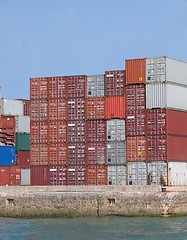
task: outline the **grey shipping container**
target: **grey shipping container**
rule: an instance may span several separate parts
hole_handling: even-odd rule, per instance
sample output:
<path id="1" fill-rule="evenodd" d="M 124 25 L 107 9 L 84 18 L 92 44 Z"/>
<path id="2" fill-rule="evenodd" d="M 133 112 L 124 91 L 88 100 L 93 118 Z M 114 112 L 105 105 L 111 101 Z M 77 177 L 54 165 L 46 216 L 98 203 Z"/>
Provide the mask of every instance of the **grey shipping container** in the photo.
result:
<path id="1" fill-rule="evenodd" d="M 158 108 L 166 108 L 171 109 L 182 110 L 186 111 L 187 109 L 187 102 L 185 99 L 187 95 L 187 86 L 164 82 L 162 83 L 155 83 L 147 84 L 146 87 L 146 107 L 147 109 Z"/>
<path id="2" fill-rule="evenodd" d="M 128 180 L 128 185 L 147 185 L 147 166 L 146 162 L 128 162 L 127 166 Z"/>
<path id="3" fill-rule="evenodd" d="M 146 58 L 146 81 L 147 83 L 154 82 L 170 82 L 185 85 L 187 85 L 187 63 L 177 60 L 163 56 L 161 57 Z"/>
<path id="4" fill-rule="evenodd" d="M 107 164 L 125 164 L 126 162 L 126 145 L 124 141 L 117 141 L 113 142 L 108 142 L 107 145 Z"/>
<path id="5" fill-rule="evenodd" d="M 87 76 L 87 97 L 104 96 L 105 94 L 105 84 L 104 75 L 93 75 L 91 76 Z"/>
<path id="6" fill-rule="evenodd" d="M 19 133 L 30 133 L 30 117 L 28 116 L 17 116 L 16 119 L 16 132 Z"/>
<path id="7" fill-rule="evenodd" d="M 10 115 L 15 116 L 20 115 L 18 116 L 23 116 L 23 102 L 20 100 L 19 100 L 3 99 L 5 98 L 1 99 L 0 100 L 0 115 Z"/>
<path id="8" fill-rule="evenodd" d="M 30 185 L 30 168 L 21 168 L 21 186 L 26 186 Z"/>
<path id="9" fill-rule="evenodd" d="M 107 141 L 124 141 L 125 139 L 125 120 L 123 119 L 110 119 L 112 120 L 107 120 Z"/>
<path id="10" fill-rule="evenodd" d="M 153 162 L 149 162 L 147 168 L 147 184 L 150 185 L 167 185 L 167 163 L 163 161 L 157 161 Z"/>
<path id="11" fill-rule="evenodd" d="M 126 185 L 127 182 L 126 175 L 127 177 L 126 172 L 126 166 L 122 165 L 115 165 L 111 166 L 108 166 L 107 170 L 108 178 L 108 185 Z"/>

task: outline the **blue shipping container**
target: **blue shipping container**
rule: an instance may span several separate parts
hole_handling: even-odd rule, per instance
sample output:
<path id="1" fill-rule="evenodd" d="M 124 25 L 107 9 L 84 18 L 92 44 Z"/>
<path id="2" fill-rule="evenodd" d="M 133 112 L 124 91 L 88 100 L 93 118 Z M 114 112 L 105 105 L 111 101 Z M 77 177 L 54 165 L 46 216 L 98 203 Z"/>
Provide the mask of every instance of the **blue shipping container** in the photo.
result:
<path id="1" fill-rule="evenodd" d="M 15 166 L 15 147 L 13 146 L 0 146 L 0 166 Z"/>

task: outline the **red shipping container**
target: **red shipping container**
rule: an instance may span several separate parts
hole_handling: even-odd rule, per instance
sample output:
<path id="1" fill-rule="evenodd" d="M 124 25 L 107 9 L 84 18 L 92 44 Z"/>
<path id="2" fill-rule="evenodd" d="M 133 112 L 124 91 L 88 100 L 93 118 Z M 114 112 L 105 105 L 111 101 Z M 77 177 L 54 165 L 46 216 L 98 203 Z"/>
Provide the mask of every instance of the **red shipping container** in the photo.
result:
<path id="1" fill-rule="evenodd" d="M 167 139 L 166 135 L 156 135 L 154 136 L 148 136 L 147 139 L 147 160 L 150 161 L 166 161 L 167 159 Z"/>
<path id="2" fill-rule="evenodd" d="M 48 78 L 48 97 L 53 99 L 56 98 L 62 98 L 66 97 L 66 77 L 64 76 L 61 76 L 57 77 L 52 77 Z"/>
<path id="3" fill-rule="evenodd" d="M 85 118 L 85 99 L 83 98 L 71 98 L 73 99 L 68 99 L 67 104 L 67 119 L 70 120 L 84 120 Z"/>
<path id="4" fill-rule="evenodd" d="M 106 164 L 106 143 L 104 142 L 91 142 L 86 145 L 86 158 L 87 164 Z"/>
<path id="5" fill-rule="evenodd" d="M 167 138 L 167 161 L 187 161 L 187 136 L 177 136 L 171 135 L 173 136 L 168 135 Z"/>
<path id="6" fill-rule="evenodd" d="M 153 135 L 166 134 L 166 109 L 148 109 L 146 110 L 147 120 L 147 134 L 149 135 Z M 173 128 L 175 127 L 173 123 Z"/>
<path id="7" fill-rule="evenodd" d="M 86 135 L 87 142 L 106 142 L 106 120 L 88 120 L 86 123 L 86 129 L 87 137 Z"/>
<path id="8" fill-rule="evenodd" d="M 66 76 L 67 90 L 67 97 L 70 98 L 77 98 L 86 97 L 86 79 L 87 79 L 86 75 L 80 75 L 76 76 Z"/>
<path id="9" fill-rule="evenodd" d="M 16 165 L 22 168 L 23 167 L 30 167 L 30 151 L 17 151 L 16 154 Z"/>
<path id="10" fill-rule="evenodd" d="M 107 185 L 107 166 L 103 165 L 88 165 L 86 168 L 86 185 Z"/>
<path id="11" fill-rule="evenodd" d="M 36 99 L 47 99 L 48 97 L 48 78 L 31 78 L 30 81 L 30 98 L 31 100 Z"/>
<path id="12" fill-rule="evenodd" d="M 68 148 L 67 153 L 68 151 L 67 157 L 68 161 L 68 165 L 82 165 L 86 163 L 86 158 L 85 143 L 70 143 L 68 144 Z"/>
<path id="13" fill-rule="evenodd" d="M 146 137 L 144 136 L 137 136 L 135 137 L 127 137 L 126 143 L 126 147 L 127 161 L 129 162 L 146 161 Z"/>
<path id="14" fill-rule="evenodd" d="M 39 143 L 40 141 L 40 122 L 30 122 L 30 140 L 31 144 Z"/>
<path id="15" fill-rule="evenodd" d="M 49 170 L 49 185 L 67 185 L 67 167 L 65 166 L 50 166 L 48 170 Z"/>
<path id="16" fill-rule="evenodd" d="M 129 111 L 139 110 L 143 110 L 145 109 L 146 101 L 146 85 L 144 84 L 137 84 L 135 85 L 130 85 L 126 86 L 126 110 Z"/>
<path id="17" fill-rule="evenodd" d="M 0 166 L 0 185 L 3 186 L 20 186 L 21 183 L 20 178 L 21 180 L 20 175 L 20 167 L 16 166 L 13 166 L 9 167 L 11 166 L 4 167 Z"/>
<path id="18" fill-rule="evenodd" d="M 125 97 L 121 96 L 115 96 L 111 97 L 106 97 L 105 114 L 105 118 L 108 119 L 118 118 L 120 119 L 125 118 Z"/>
<path id="19" fill-rule="evenodd" d="M 57 165 L 61 166 L 67 164 L 67 144 L 65 143 L 51 143 L 49 146 L 49 165 L 52 166 L 57 166 Z"/>
<path id="20" fill-rule="evenodd" d="M 126 76 L 126 83 L 127 85 L 131 84 L 146 83 L 146 60 L 145 58 L 142 58 L 138 59 L 131 59 L 125 60 Z"/>
<path id="21" fill-rule="evenodd" d="M 127 111 L 126 114 L 126 135 L 129 136 L 134 136 L 145 135 L 146 133 L 146 111 L 144 110 L 138 110 L 134 111 Z"/>
<path id="22" fill-rule="evenodd" d="M 31 169 L 31 185 L 37 185 L 35 186 L 45 185 L 49 185 L 49 170 L 47 166 L 32 166 Z"/>
<path id="23" fill-rule="evenodd" d="M 49 122 L 49 138 L 48 136 L 49 141 L 47 142 L 52 143 L 57 143 L 57 142 L 59 143 L 66 142 L 67 134 L 67 128 L 66 124 L 67 125 L 65 121 L 53 121 Z"/>
<path id="24" fill-rule="evenodd" d="M 74 165 L 72 166 L 68 166 L 67 169 L 67 185 L 86 185 L 86 167 L 84 166 L 78 165 Z"/>
<path id="25" fill-rule="evenodd" d="M 16 100 L 21 100 L 23 103 L 23 115 L 26 116 L 30 116 L 30 100 L 26 99 L 18 99 Z"/>
<path id="26" fill-rule="evenodd" d="M 86 140 L 86 122 L 84 121 L 68 121 L 67 124 L 67 142 L 71 143 L 72 142 L 85 142 Z"/>
<path id="27" fill-rule="evenodd" d="M 104 119 L 105 117 L 105 97 L 90 97 L 86 99 L 86 119 L 90 120 L 95 119 L 95 120 L 98 119 Z"/>
<path id="28" fill-rule="evenodd" d="M 31 100 L 31 111 L 30 120 L 33 121 L 47 121 L 48 119 L 48 101 L 46 100 Z"/>
<path id="29" fill-rule="evenodd" d="M 62 121 L 66 120 L 67 116 L 67 108 L 66 110 L 67 106 L 67 100 L 64 98 L 60 98 L 62 99 L 49 99 L 48 101 L 49 115 L 49 119 L 47 120 L 52 121 Z"/>
<path id="30" fill-rule="evenodd" d="M 106 92 L 106 96 L 124 96 L 125 94 L 125 70 L 117 70 L 113 71 L 105 71 L 105 82 Z"/>
<path id="31" fill-rule="evenodd" d="M 0 116 L 0 129 L 2 130 L 6 129 L 10 129 L 14 132 L 15 132 L 16 124 L 15 116 Z"/>
<path id="32" fill-rule="evenodd" d="M 30 151 L 30 161 L 32 166 L 36 166 L 41 165 L 41 166 L 48 165 L 49 156 L 48 155 L 48 144 L 31 144 Z"/>

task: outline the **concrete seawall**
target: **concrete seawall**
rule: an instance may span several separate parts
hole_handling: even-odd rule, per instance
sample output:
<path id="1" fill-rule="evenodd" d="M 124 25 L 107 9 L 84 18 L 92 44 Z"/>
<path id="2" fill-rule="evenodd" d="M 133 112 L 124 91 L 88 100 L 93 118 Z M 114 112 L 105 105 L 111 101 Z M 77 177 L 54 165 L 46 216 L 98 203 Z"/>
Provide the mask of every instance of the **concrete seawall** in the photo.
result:
<path id="1" fill-rule="evenodd" d="M 4 187 L 0 187 L 0 216 L 17 217 L 44 217 L 67 216 L 102 216 L 109 215 L 132 216 L 176 216 L 187 215 L 187 187 L 167 187 L 163 189 L 159 186 L 49 186 L 29 186 L 15 187 L 8 186 Z"/>

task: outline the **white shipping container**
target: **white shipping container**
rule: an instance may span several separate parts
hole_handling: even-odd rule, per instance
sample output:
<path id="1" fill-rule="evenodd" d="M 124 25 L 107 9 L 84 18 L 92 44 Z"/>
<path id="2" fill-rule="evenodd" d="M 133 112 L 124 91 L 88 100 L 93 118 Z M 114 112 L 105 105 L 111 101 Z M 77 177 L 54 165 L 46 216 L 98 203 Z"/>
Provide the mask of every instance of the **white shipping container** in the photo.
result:
<path id="1" fill-rule="evenodd" d="M 163 81 L 181 84 L 183 85 L 187 85 L 187 63 L 177 60 L 163 56 L 164 57 L 159 57 L 147 58 L 146 61 L 146 81 L 147 83 L 154 82 L 163 82 Z"/>
<path id="2" fill-rule="evenodd" d="M 163 161 L 154 161 L 156 162 L 152 162 L 148 163 L 147 170 L 147 184 L 150 185 L 167 185 L 167 163 Z"/>
<path id="3" fill-rule="evenodd" d="M 146 107 L 147 109 L 158 108 L 164 108 L 180 110 L 186 111 L 187 109 L 187 103 L 186 99 L 187 93 L 187 86 L 183 86 L 172 83 L 166 83 L 162 82 L 164 83 L 155 83 L 147 84 L 146 87 Z"/>
<path id="4" fill-rule="evenodd" d="M 187 162 L 168 162 L 168 185 L 187 185 Z"/>
<path id="5" fill-rule="evenodd" d="M 107 175 L 108 181 L 108 185 L 126 185 L 127 180 L 126 177 L 126 166 L 122 165 L 112 165 L 114 166 L 109 166 L 107 167 L 107 171 L 108 177 Z"/>
<path id="6" fill-rule="evenodd" d="M 30 116 L 17 116 L 16 119 L 16 132 L 19 133 L 30 133 Z"/>
<path id="7" fill-rule="evenodd" d="M 116 141 L 114 142 L 108 142 L 107 145 L 107 164 L 111 164 L 112 165 L 117 164 L 117 165 L 121 164 L 125 164 L 126 162 L 126 145 L 125 141 Z"/>
<path id="8" fill-rule="evenodd" d="M 147 185 L 147 166 L 146 162 L 128 162 L 127 166 L 128 180 L 128 185 Z"/>
<path id="9" fill-rule="evenodd" d="M 23 101 L 19 100 L 14 100 L 6 99 L 2 98 L 4 99 L 0 99 L 0 115 L 4 115 L 23 116 L 24 112 L 23 111 Z"/>
<path id="10" fill-rule="evenodd" d="M 29 186 L 30 184 L 30 168 L 22 168 L 21 171 L 21 186 Z"/>
<path id="11" fill-rule="evenodd" d="M 87 78 L 87 82 L 86 86 L 87 90 L 87 97 L 104 96 L 105 94 L 105 82 L 104 75 L 91 75 L 93 76 L 88 76 Z"/>
<path id="12" fill-rule="evenodd" d="M 112 120 L 107 120 L 107 141 L 124 141 L 125 139 L 125 120 L 123 119 L 110 119 Z"/>

